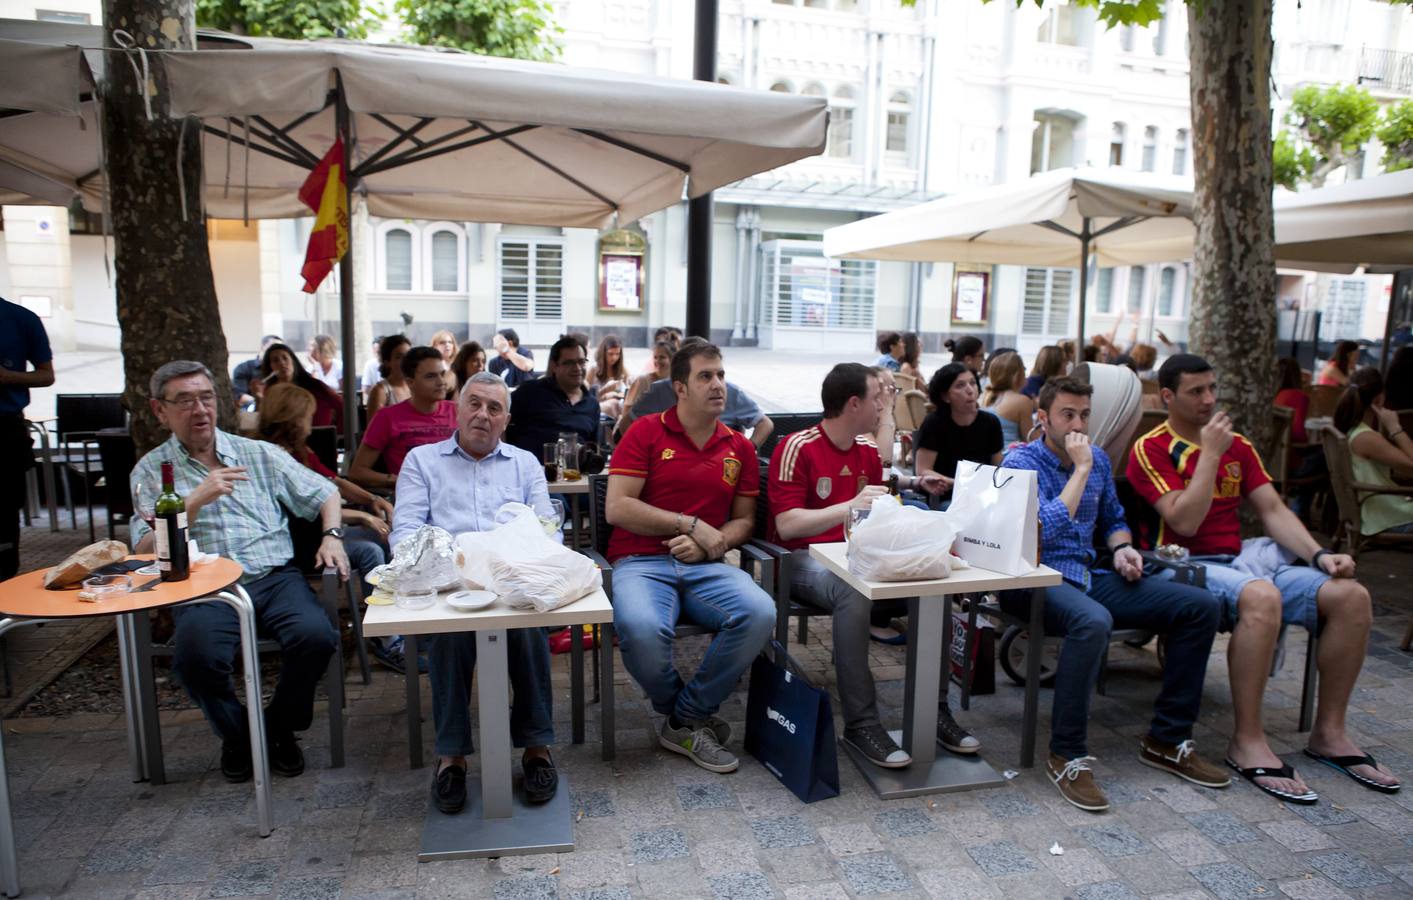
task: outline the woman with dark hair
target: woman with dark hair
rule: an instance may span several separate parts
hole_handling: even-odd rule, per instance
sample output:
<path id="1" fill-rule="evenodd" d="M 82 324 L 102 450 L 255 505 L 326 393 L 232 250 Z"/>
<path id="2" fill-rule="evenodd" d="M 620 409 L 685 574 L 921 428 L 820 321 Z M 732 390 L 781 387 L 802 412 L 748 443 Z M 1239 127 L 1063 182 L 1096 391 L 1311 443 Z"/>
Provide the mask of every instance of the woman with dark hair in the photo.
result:
<path id="1" fill-rule="evenodd" d="M 267 387 L 282 383 L 291 383 L 309 392 L 315 398 L 316 404 L 312 425 L 317 426 L 331 425 L 340 430 L 343 426 L 343 416 L 342 401 L 338 395 L 306 371 L 291 348 L 282 342 L 269 345 L 262 357 L 260 367 L 261 381 L 251 383 L 256 393 L 258 411 Z"/>
<path id="2" fill-rule="evenodd" d="M 979 409 L 976 377 L 966 364 L 955 362 L 942 367 L 932 376 L 928 386 L 929 396 L 936 409 L 925 418 L 915 435 L 915 474 L 937 474 L 944 479 L 946 494 L 950 494 L 958 462 L 964 460 L 993 465 L 1000 464 L 1004 445 L 1001 425 L 997 416 Z"/>
<path id="3" fill-rule="evenodd" d="M 1386 386 L 1386 405 L 1393 410 L 1404 410 L 1413 409 L 1413 345 L 1404 345 L 1396 350 L 1387 369 Z"/>
<path id="4" fill-rule="evenodd" d="M 1320 386 L 1343 386 L 1349 384 L 1349 375 L 1357 366 L 1361 348 L 1357 342 L 1350 340 L 1338 341 L 1331 357 L 1322 369 L 1316 383 Z"/>
<path id="5" fill-rule="evenodd" d="M 877 348 L 880 354 L 879 358 L 875 361 L 874 366 L 884 368 L 894 372 L 900 371 L 900 367 L 904 352 L 903 337 L 897 332 L 892 331 L 881 334 L 877 341 Z"/>
<path id="6" fill-rule="evenodd" d="M 1062 375 L 1066 367 L 1066 360 L 1060 347 L 1055 345 L 1046 345 L 1039 350 L 1029 375 L 1021 389 L 1021 393 L 1033 399 L 1037 397 L 1040 389 L 1048 379 Z"/>
<path id="7" fill-rule="evenodd" d="M 1354 372 L 1334 414 L 1334 426 L 1345 433 L 1350 449 L 1351 468 L 1354 481 L 1399 490 L 1393 475 L 1405 478 L 1413 477 L 1413 441 L 1402 426 L 1397 412 L 1385 406 L 1384 379 L 1375 367 L 1363 367 Z M 1413 533 L 1413 496 L 1376 493 L 1361 502 L 1361 533 L 1368 536 L 1382 532 Z"/>
<path id="8" fill-rule="evenodd" d="M 1288 408 L 1293 411 L 1291 433 L 1292 443 L 1306 443 L 1308 438 L 1304 423 L 1308 415 L 1310 399 L 1302 388 L 1302 370 L 1298 361 L 1292 357 L 1283 357 L 1278 360 L 1278 391 L 1273 402 L 1277 406 Z"/>
<path id="9" fill-rule="evenodd" d="M 595 351 L 593 363 L 586 374 L 586 382 L 597 394 L 602 415 L 617 419 L 622 410 L 622 403 L 629 384 L 629 377 L 623 357 L 622 341 L 614 334 L 608 334 L 603 337 Z"/>
<path id="10" fill-rule="evenodd" d="M 454 377 L 455 385 L 447 399 L 455 400 L 466 383 L 473 375 L 486 369 L 487 365 L 487 357 L 485 349 L 477 341 L 467 341 L 461 345 L 452 362 L 449 372 Z"/>
<path id="11" fill-rule="evenodd" d="M 385 337 L 380 343 L 378 352 L 380 361 L 379 372 L 381 379 L 369 392 L 366 405 L 368 422 L 382 408 L 409 399 L 410 389 L 402 373 L 401 360 L 411 346 L 410 340 L 404 334 L 393 334 Z"/>
<path id="12" fill-rule="evenodd" d="M 944 348 L 953 354 L 951 362 L 963 364 L 976 375 L 980 374 L 985 361 L 985 352 L 983 343 L 978 337 L 967 335 L 962 337 L 945 341 Z"/>
<path id="13" fill-rule="evenodd" d="M 902 336 L 902 356 L 899 362 L 899 370 L 902 374 L 912 376 L 920 385 L 923 379 L 919 368 L 920 346 L 919 336 L 915 333 L 909 332 Z"/>

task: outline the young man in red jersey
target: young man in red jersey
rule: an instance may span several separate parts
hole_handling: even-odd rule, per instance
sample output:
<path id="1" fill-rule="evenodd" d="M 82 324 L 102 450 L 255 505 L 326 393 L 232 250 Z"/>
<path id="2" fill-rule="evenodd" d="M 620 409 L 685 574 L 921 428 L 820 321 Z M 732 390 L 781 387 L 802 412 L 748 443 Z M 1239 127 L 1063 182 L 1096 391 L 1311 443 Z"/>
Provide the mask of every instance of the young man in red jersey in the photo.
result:
<path id="1" fill-rule="evenodd" d="M 718 421 L 726 403 L 727 389 L 720 350 L 706 341 L 686 341 L 673 357 L 670 377 L 678 399 L 674 408 L 635 420 L 614 450 L 607 491 L 606 518 L 614 528 L 606 554 L 613 565 L 614 624 L 626 668 L 647 693 L 656 712 L 665 716 L 659 743 L 711 772 L 734 772 L 739 761 L 725 746 L 731 730 L 715 713 L 771 636 L 775 622 L 774 601 L 742 570 L 721 561 L 727 550 L 745 543 L 753 533 L 760 469 L 752 441 Z M 681 617 L 717 632 L 693 680 L 684 684 L 673 662 L 674 629 Z"/>
<path id="2" fill-rule="evenodd" d="M 886 494 L 878 448 L 865 435 L 874 433 L 884 412 L 885 396 L 875 370 L 857 363 L 840 363 L 824 379 L 821 394 L 824 417 L 820 424 L 790 435 L 777 445 L 770 464 L 771 539 L 793 552 L 788 560 L 791 590 L 806 601 L 832 612 L 834 656 L 845 726 L 844 739 L 876 765 L 887 768 L 906 767 L 912 760 L 882 726 L 877 707 L 874 681 L 868 662 L 869 623 L 873 603 L 808 555 L 809 544 L 842 541 L 850 508 L 868 508 L 876 497 Z M 944 701 L 939 711 L 938 740 L 954 752 L 976 753 L 981 744 L 956 723 Z M 942 477 L 934 475 L 900 477 L 905 487 L 937 494 L 945 490 Z"/>
<path id="3" fill-rule="evenodd" d="M 1345 728 L 1347 705 L 1363 662 L 1371 624 L 1371 602 L 1367 590 L 1353 579 L 1356 565 L 1350 556 L 1323 549 L 1281 500 L 1251 442 L 1234 431 L 1226 414 L 1217 410 L 1215 373 L 1205 359 L 1188 353 L 1169 357 L 1159 371 L 1160 392 L 1169 414 L 1165 423 L 1137 440 L 1126 468 L 1131 485 L 1161 516 L 1155 528 L 1142 536 L 1147 546 L 1176 543 L 1188 548 L 1191 560 L 1205 564 L 1208 590 L 1223 606 L 1223 627 L 1233 629 L 1227 652 L 1236 725 L 1227 750 L 1227 764 L 1266 793 L 1297 803 L 1316 803 L 1317 796 L 1269 746 L 1262 723 L 1262 700 L 1281 623 L 1295 623 L 1320 633 L 1318 709 L 1305 754 L 1340 771 L 1372 790 L 1390 793 L 1398 789 L 1398 779 L 1355 746 Z M 1269 538 L 1241 542 L 1238 512 L 1243 497 L 1251 502 Z"/>

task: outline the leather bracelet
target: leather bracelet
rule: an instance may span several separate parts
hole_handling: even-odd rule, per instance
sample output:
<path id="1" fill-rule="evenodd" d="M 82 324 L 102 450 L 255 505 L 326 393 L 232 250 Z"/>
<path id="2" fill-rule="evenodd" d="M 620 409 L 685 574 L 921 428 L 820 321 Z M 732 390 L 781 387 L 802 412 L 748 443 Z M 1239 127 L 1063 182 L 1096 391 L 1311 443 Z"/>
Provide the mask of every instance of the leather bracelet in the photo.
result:
<path id="1" fill-rule="evenodd" d="M 1132 542 L 1124 541 L 1112 548 L 1111 549 L 1112 554 L 1116 554 L 1123 549 L 1132 547 Z"/>
<path id="2" fill-rule="evenodd" d="M 676 514 L 675 534 L 679 535 L 683 534 L 682 527 L 682 522 L 683 518 L 680 512 Z"/>
<path id="3" fill-rule="evenodd" d="M 1319 563 L 1322 556 L 1329 555 L 1333 555 L 1332 551 L 1325 548 L 1321 548 L 1314 553 L 1310 559 L 1309 565 L 1319 571 L 1324 572 Z"/>
<path id="4" fill-rule="evenodd" d="M 691 524 L 688 528 L 686 534 L 691 537 L 699 521 L 699 517 L 694 516 Z"/>
<path id="5" fill-rule="evenodd" d="M 1400 435 L 1406 434 L 1406 429 L 1400 428 L 1399 430 L 1390 435 L 1388 439 L 1391 441 Z"/>

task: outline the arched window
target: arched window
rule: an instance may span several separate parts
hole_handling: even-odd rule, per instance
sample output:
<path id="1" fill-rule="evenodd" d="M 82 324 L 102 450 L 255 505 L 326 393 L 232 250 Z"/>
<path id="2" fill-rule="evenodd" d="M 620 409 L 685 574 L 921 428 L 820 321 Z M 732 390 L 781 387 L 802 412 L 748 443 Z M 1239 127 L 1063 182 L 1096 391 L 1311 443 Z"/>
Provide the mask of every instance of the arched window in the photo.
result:
<path id="1" fill-rule="evenodd" d="M 1064 111 L 1037 111 L 1034 115 L 1034 127 L 1032 142 L 1031 174 L 1075 165 L 1075 133 L 1081 122 Z"/>
<path id="2" fill-rule="evenodd" d="M 394 228 L 384 232 L 385 286 L 386 290 L 399 290 L 410 291 L 413 287 L 413 241 L 411 232 L 404 228 Z"/>
<path id="3" fill-rule="evenodd" d="M 1158 137 L 1158 129 L 1153 126 L 1145 127 L 1141 164 L 1142 171 L 1149 172 L 1156 172 L 1156 160 Z"/>
<path id="4" fill-rule="evenodd" d="M 1143 298 L 1145 286 L 1146 270 L 1140 266 L 1131 266 L 1129 270 L 1128 285 L 1127 310 L 1130 315 L 1141 313 L 1143 305 Z"/>
<path id="5" fill-rule="evenodd" d="M 1112 313 L 1113 268 L 1099 268 L 1098 273 L 1095 296 L 1095 311 L 1100 314 L 1108 314 Z"/>
<path id="6" fill-rule="evenodd" d="M 769 90 L 776 92 L 789 93 L 794 93 L 794 88 L 792 84 L 785 80 L 779 80 L 770 85 Z"/>
<path id="7" fill-rule="evenodd" d="M 719 75 L 716 79 L 717 84 L 730 85 L 733 83 L 730 77 L 726 75 Z"/>
<path id="8" fill-rule="evenodd" d="M 831 158 L 848 159 L 853 158 L 853 135 L 855 103 L 853 90 L 846 85 L 837 88 L 830 102 L 830 121 L 827 141 L 826 154 Z"/>
<path id="9" fill-rule="evenodd" d="M 1175 313 L 1174 307 L 1175 301 L 1176 275 L 1176 269 L 1170 266 L 1161 269 L 1157 302 L 1156 315 L 1163 317 L 1172 317 Z"/>
<path id="10" fill-rule="evenodd" d="M 1175 134 L 1172 171 L 1174 175 L 1186 175 L 1189 148 L 1189 129 L 1178 129 Z"/>
<path id="11" fill-rule="evenodd" d="M 1075 46 L 1080 44 L 1076 7 L 1068 3 L 1055 3 L 1044 8 L 1044 18 L 1037 32 L 1037 42 Z"/>
<path id="12" fill-rule="evenodd" d="M 449 228 L 441 228 L 431 233 L 429 251 L 430 255 L 431 291 L 455 292 L 461 290 L 461 274 L 462 270 L 461 239 L 457 233 Z"/>
<path id="13" fill-rule="evenodd" d="M 1116 122 L 1112 126 L 1109 156 L 1109 165 L 1117 167 L 1123 165 L 1124 149 L 1126 138 L 1126 127 L 1124 123 Z"/>
<path id="14" fill-rule="evenodd" d="M 825 97 L 827 94 L 824 87 L 818 82 L 811 82 L 806 85 L 801 92 L 805 96 Z"/>
<path id="15" fill-rule="evenodd" d="M 893 94 L 889 99 L 887 114 L 886 143 L 886 150 L 891 153 L 907 154 L 909 150 L 909 132 L 911 113 L 911 98 L 907 93 L 899 91 Z"/>

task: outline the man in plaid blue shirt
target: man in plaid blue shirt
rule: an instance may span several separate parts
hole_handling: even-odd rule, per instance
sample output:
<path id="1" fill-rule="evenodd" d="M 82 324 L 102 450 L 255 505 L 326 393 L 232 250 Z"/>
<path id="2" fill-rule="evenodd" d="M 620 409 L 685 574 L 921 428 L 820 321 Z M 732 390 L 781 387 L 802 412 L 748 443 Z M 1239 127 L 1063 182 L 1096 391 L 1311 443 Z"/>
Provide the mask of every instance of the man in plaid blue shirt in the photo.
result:
<path id="1" fill-rule="evenodd" d="M 1205 787 L 1227 787 L 1229 776 L 1197 755 L 1190 735 L 1199 710 L 1208 657 L 1220 619 L 1220 606 L 1204 589 L 1143 577 L 1143 560 L 1134 548 L 1115 490 L 1109 459 L 1102 449 L 1090 447 L 1087 432 L 1093 387 L 1073 378 L 1048 380 L 1038 396 L 1038 414 L 1044 437 L 1014 449 L 1003 462 L 1005 467 L 1037 472 L 1042 563 L 1062 573 L 1064 583 L 1046 590 L 1044 620 L 1046 636 L 1064 637 L 1056 672 L 1048 774 L 1066 800 L 1079 808 L 1095 812 L 1108 809 L 1108 800 L 1094 779 L 1086 741 L 1090 704 L 1113 628 L 1137 628 L 1167 635 L 1162 685 L 1148 734 L 1140 740 L 1139 761 Z M 1112 555 L 1112 569 L 1097 569 L 1096 532 Z"/>
<path id="2" fill-rule="evenodd" d="M 283 651 L 280 679 L 265 714 L 272 771 L 291 777 L 304 771 L 304 759 L 293 734 L 310 726 L 315 689 L 339 638 L 295 561 L 285 508 L 304 518 L 321 517 L 325 534 L 314 561 L 319 567 L 335 566 L 346 580 L 349 564 L 342 545 L 341 502 L 336 486 L 305 467 L 277 445 L 226 434 L 216 428 L 217 400 L 210 371 L 198 361 L 176 361 L 160 366 L 150 381 L 152 410 L 172 437 L 139 460 L 132 473 L 131 486 L 159 487 L 161 462 L 173 461 L 175 488 L 185 499 L 189 533 L 202 550 L 229 558 L 243 566 L 241 585 L 253 601 L 260 631 L 275 636 Z M 239 640 L 237 612 L 220 602 L 174 608 L 175 640 L 174 670 L 223 743 L 220 767 L 231 782 L 247 781 L 253 774 L 246 711 L 235 695 L 232 676 Z M 136 517 L 130 524 L 134 553 L 153 553 L 154 538 L 145 520 Z"/>

